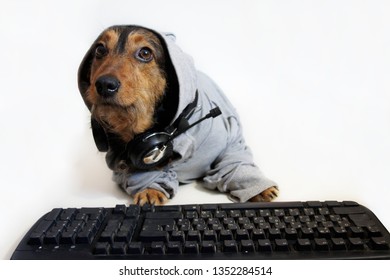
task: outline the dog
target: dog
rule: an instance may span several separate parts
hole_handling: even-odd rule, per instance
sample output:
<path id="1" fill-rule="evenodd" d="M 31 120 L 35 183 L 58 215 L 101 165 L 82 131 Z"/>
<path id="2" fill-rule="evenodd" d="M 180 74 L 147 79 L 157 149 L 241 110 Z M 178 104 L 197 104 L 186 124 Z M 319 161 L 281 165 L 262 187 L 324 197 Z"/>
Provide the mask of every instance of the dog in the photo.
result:
<path id="1" fill-rule="evenodd" d="M 226 192 L 233 201 L 270 201 L 277 197 L 279 192 L 277 184 L 263 175 L 259 168 L 254 164 L 252 155 L 243 138 L 239 118 L 233 106 L 215 83 L 208 77 L 195 69 L 193 60 L 176 45 L 174 35 L 135 25 L 122 25 L 109 27 L 101 33 L 84 56 L 78 71 L 78 84 L 81 95 L 91 114 L 91 126 L 95 142 L 99 151 L 106 152 L 106 161 L 109 168 L 113 170 L 113 180 L 132 196 L 134 203 L 141 205 L 148 204 L 162 205 L 177 192 L 180 183 L 186 183 L 203 180 L 202 184 L 207 188 Z"/>

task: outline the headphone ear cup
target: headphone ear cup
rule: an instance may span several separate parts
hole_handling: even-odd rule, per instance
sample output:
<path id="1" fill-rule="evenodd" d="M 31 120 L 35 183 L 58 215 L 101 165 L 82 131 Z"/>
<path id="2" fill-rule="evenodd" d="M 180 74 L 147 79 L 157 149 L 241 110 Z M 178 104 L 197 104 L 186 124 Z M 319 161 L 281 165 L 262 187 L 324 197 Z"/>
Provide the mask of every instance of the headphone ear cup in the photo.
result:
<path id="1" fill-rule="evenodd" d="M 128 157 L 130 160 L 132 165 L 136 168 L 146 170 L 154 168 L 160 165 L 172 156 L 173 152 L 173 146 L 170 140 L 168 135 L 164 133 L 148 133 L 140 135 L 134 139 L 132 141 L 129 146 Z"/>
<path id="2" fill-rule="evenodd" d="M 100 152 L 107 152 L 109 148 L 108 138 L 104 129 L 94 118 L 91 118 L 91 126 L 94 140 L 97 147 Z"/>

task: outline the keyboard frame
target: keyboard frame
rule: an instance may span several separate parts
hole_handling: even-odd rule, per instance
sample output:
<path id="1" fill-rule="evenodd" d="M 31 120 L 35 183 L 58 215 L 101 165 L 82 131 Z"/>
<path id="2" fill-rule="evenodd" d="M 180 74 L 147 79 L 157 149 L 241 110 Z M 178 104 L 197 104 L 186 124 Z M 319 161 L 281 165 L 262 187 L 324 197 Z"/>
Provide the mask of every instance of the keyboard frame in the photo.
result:
<path id="1" fill-rule="evenodd" d="M 111 216 L 114 209 L 113 207 L 105 207 L 107 214 L 102 223 L 91 244 L 82 245 L 78 243 L 72 250 L 72 245 L 44 245 L 45 249 L 37 250 L 38 245 L 32 245 L 28 244 L 29 239 L 31 234 L 42 220 L 44 220 L 50 212 L 47 213 L 40 218 L 36 222 L 25 235 L 13 253 L 11 260 L 26 259 L 35 259 L 46 260 L 51 259 L 66 260 L 99 259 L 103 260 L 108 259 L 119 259 L 156 260 L 175 260 L 179 259 L 188 260 L 225 260 L 223 259 L 236 260 L 283 260 L 294 259 L 298 260 L 317 259 L 390 259 L 390 250 L 359 250 L 353 251 L 349 250 L 339 251 L 303 251 L 291 250 L 286 252 L 282 251 L 262 252 L 237 252 L 233 253 L 225 252 L 190 254 L 183 253 L 179 255 L 173 254 L 145 254 L 141 255 L 137 254 L 133 255 L 129 254 L 123 255 L 102 255 L 94 254 L 92 250 L 106 223 Z M 293 208 L 309 207 L 317 203 L 322 203 L 325 205 L 335 205 L 338 203 L 359 207 L 365 211 L 378 227 L 385 238 L 387 243 L 390 244 L 390 236 L 389 232 L 371 210 L 355 202 L 350 201 L 340 202 L 330 201 L 326 202 L 297 202 L 246 203 L 198 204 L 193 207 L 211 208 L 217 205 L 227 210 L 264 209 Z M 158 210 L 162 207 L 164 208 L 185 207 L 190 205 L 170 205 L 168 206 L 149 206 Z M 147 212 L 141 212 L 142 217 L 137 224 L 142 224 Z M 96 207 L 88 207 L 92 209 Z"/>

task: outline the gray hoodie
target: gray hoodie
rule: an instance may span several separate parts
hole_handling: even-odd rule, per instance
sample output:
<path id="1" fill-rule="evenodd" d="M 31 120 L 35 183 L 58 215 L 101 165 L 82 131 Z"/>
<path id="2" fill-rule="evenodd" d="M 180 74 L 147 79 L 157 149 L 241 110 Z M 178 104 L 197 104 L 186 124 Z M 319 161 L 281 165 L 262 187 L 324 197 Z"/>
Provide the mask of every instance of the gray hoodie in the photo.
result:
<path id="1" fill-rule="evenodd" d="M 149 171 L 141 170 L 130 173 L 114 171 L 113 178 L 126 192 L 132 195 L 146 188 L 150 188 L 160 190 L 169 198 L 173 197 L 178 190 L 180 183 L 188 183 L 196 180 L 201 181 L 203 186 L 208 189 L 217 189 L 222 192 L 228 193 L 230 198 L 234 201 L 244 202 L 268 188 L 277 184 L 266 178 L 255 164 L 250 150 L 246 145 L 242 135 L 241 124 L 234 108 L 220 89 L 209 77 L 195 69 L 192 58 L 183 52 L 175 43 L 175 37 L 171 34 L 156 33 L 162 37 L 167 46 L 169 55 L 177 75 L 179 87 L 179 103 L 175 118 L 176 119 L 186 106 L 194 100 L 196 91 L 199 95 L 196 109 L 189 121 L 194 122 L 204 116 L 213 108 L 218 106 L 222 112 L 221 116 L 206 120 L 193 127 L 173 140 L 173 150 L 181 156 L 176 160 L 169 163 L 161 169 Z"/>

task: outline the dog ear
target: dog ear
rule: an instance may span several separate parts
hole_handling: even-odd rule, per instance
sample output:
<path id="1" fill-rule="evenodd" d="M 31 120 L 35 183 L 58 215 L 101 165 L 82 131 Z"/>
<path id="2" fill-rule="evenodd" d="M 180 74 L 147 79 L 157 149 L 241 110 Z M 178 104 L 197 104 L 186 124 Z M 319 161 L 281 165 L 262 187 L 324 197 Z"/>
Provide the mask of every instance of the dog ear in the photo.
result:
<path id="1" fill-rule="evenodd" d="M 179 98 L 179 87 L 177 75 L 171 59 L 169 53 L 167 45 L 164 39 L 161 34 L 154 32 L 156 31 L 151 30 L 159 39 L 161 44 L 163 48 L 164 58 L 164 70 L 167 82 L 167 86 L 165 90 L 164 95 L 162 99 L 159 107 L 156 113 L 155 119 L 157 119 L 160 126 L 162 127 L 166 127 L 171 124 L 173 120 L 178 108 Z M 170 36 L 166 39 L 172 40 L 176 39 L 172 33 L 164 35 Z"/>
<path id="2" fill-rule="evenodd" d="M 109 148 L 109 144 L 108 140 L 107 135 L 103 127 L 93 118 L 91 118 L 91 126 L 94 140 L 97 147 L 100 152 L 107 152 Z"/>
<path id="3" fill-rule="evenodd" d="M 85 103 L 89 110 L 91 110 L 92 104 L 87 101 L 86 97 L 88 88 L 89 88 L 90 84 L 90 78 L 92 61 L 94 57 L 94 52 L 92 51 L 96 48 L 94 43 L 89 50 L 88 50 L 83 59 L 79 67 L 78 72 L 78 87 L 82 97 Z"/>

